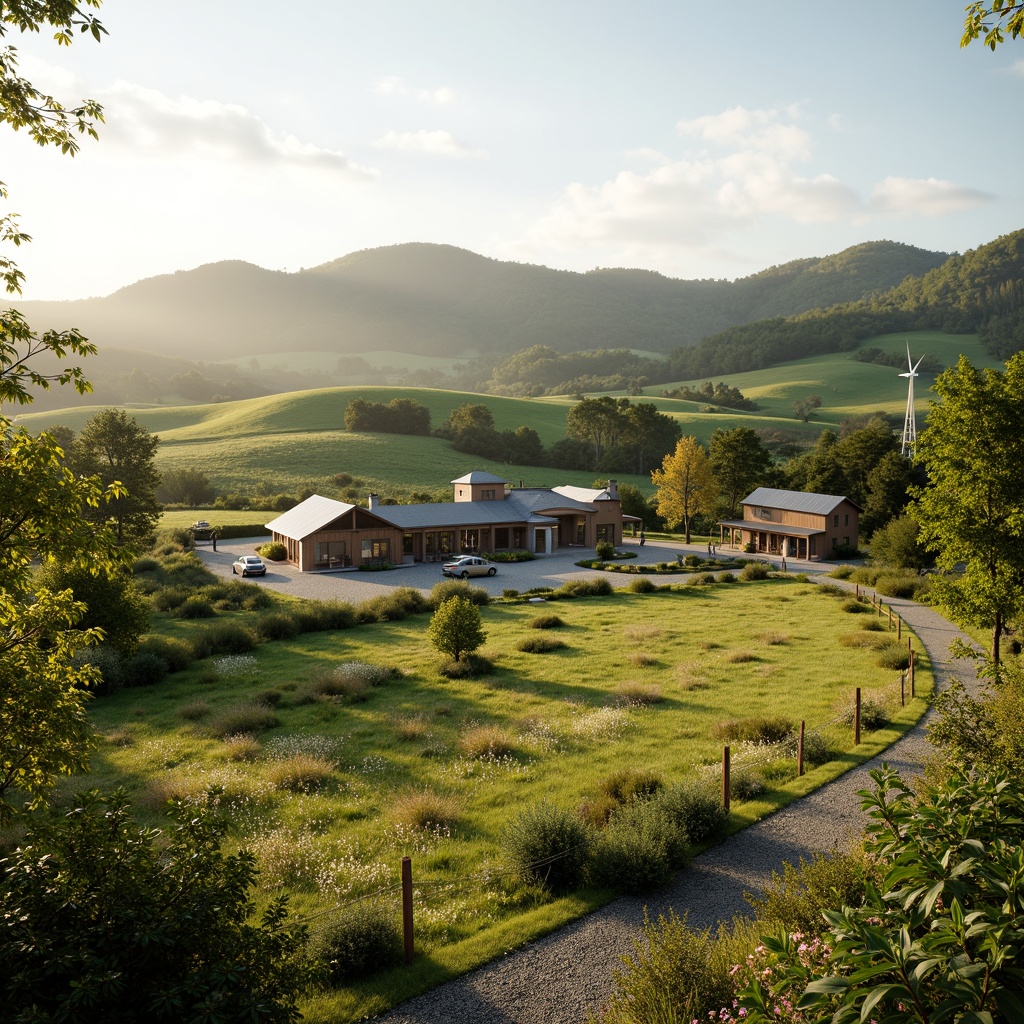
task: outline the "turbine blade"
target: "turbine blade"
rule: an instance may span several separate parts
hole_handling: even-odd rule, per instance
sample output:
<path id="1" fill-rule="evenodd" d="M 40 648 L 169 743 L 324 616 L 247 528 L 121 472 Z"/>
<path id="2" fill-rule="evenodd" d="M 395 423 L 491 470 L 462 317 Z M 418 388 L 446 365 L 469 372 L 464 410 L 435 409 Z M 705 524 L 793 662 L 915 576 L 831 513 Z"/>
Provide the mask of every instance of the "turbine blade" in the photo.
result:
<path id="1" fill-rule="evenodd" d="M 909 345 L 909 340 L 906 340 L 906 345 L 908 364 L 908 368 L 913 372 L 912 360 Z"/>
<path id="2" fill-rule="evenodd" d="M 918 360 L 917 364 L 913 366 L 912 372 L 916 373 L 918 368 L 925 357 L 923 354 L 919 360 Z"/>

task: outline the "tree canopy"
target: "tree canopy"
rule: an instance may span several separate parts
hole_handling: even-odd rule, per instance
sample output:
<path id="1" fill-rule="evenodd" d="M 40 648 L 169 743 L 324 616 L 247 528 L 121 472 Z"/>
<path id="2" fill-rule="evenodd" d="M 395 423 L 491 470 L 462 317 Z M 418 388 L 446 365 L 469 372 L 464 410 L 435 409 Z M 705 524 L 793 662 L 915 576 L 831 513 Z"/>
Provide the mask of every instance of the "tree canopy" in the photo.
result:
<path id="1" fill-rule="evenodd" d="M 678 443 L 674 452 L 664 457 L 662 467 L 653 471 L 651 475 L 652 481 L 658 489 L 656 499 L 658 512 L 670 526 L 683 524 L 686 544 L 690 543 L 692 519 L 697 515 L 712 512 L 718 492 L 718 487 L 705 449 L 692 437 L 683 437 Z"/>
<path id="2" fill-rule="evenodd" d="M 924 431 L 919 435 L 916 456 L 927 472 L 928 483 L 912 492 L 911 513 L 920 524 L 922 544 L 936 552 L 937 565 L 951 574 L 936 579 L 941 599 L 963 620 L 992 629 L 991 657 L 997 666 L 1000 660 L 1000 636 L 1005 623 L 1024 608 L 1024 474 L 1019 473 L 1024 419 L 1024 352 L 1007 361 L 1005 371 L 975 368 L 965 356 L 936 380 L 935 388 L 940 400 L 932 404 Z"/>

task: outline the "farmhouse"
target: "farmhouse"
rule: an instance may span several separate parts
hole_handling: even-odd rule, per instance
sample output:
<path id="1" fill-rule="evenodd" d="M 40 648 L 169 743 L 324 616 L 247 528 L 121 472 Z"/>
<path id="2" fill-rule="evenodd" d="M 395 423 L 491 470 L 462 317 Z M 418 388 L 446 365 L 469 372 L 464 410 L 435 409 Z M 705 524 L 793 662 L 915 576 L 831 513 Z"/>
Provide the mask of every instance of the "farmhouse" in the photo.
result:
<path id="1" fill-rule="evenodd" d="M 836 548 L 857 548 L 860 507 L 846 497 L 760 487 L 743 499 L 743 519 L 720 521 L 722 544 L 745 548 L 750 544 L 755 552 L 806 559 L 822 559 Z"/>
<path id="2" fill-rule="evenodd" d="M 616 480 L 603 489 L 564 486 L 553 488 L 514 488 L 494 474 L 476 470 L 453 481 L 453 502 L 384 506 L 371 494 L 366 508 L 314 495 L 266 525 L 275 540 L 286 546 L 288 561 L 302 571 L 329 570 L 377 562 L 435 561 L 457 554 L 523 549 L 542 555 L 567 546 L 594 547 L 600 540 L 621 544 L 623 518 Z"/>

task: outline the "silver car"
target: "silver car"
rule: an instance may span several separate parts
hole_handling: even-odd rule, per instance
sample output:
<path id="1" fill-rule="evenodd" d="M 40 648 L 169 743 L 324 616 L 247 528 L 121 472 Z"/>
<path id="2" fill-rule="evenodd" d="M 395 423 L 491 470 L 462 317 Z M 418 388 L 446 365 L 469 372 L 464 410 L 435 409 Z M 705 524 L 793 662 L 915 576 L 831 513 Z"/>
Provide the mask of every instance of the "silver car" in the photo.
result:
<path id="1" fill-rule="evenodd" d="M 477 556 L 465 555 L 457 558 L 453 561 L 444 563 L 442 570 L 443 576 L 458 577 L 465 579 L 471 576 L 494 576 L 497 571 L 497 567 L 486 560 Z"/>
<path id="2" fill-rule="evenodd" d="M 253 555 L 244 555 L 234 562 L 232 566 L 232 574 L 240 574 L 244 577 L 251 575 L 265 575 L 267 570 L 265 564 L 260 557 Z"/>

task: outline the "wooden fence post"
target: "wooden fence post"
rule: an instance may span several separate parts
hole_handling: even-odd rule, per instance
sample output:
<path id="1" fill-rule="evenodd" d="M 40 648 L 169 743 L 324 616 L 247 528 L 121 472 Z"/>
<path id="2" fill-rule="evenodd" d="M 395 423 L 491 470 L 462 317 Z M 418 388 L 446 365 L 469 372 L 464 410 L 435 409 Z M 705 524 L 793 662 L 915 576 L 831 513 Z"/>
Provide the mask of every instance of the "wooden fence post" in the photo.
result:
<path id="1" fill-rule="evenodd" d="M 413 895 L 411 857 L 403 856 L 401 864 L 404 949 L 404 960 L 407 965 L 411 963 L 414 957 L 413 916 Z"/>
<path id="2" fill-rule="evenodd" d="M 797 757 L 798 776 L 804 775 L 804 754 L 805 732 L 805 720 L 801 720 L 799 730 L 798 748 Z"/>
<path id="3" fill-rule="evenodd" d="M 906 672 L 901 671 L 900 677 L 901 697 L 901 707 L 905 707 L 905 692 Z"/>
<path id="4" fill-rule="evenodd" d="M 893 624 L 893 615 L 891 606 L 888 606 L 887 610 L 888 612 L 888 625 L 890 632 Z"/>
<path id="5" fill-rule="evenodd" d="M 730 809 L 730 747 L 727 745 L 723 747 L 722 770 L 722 800 L 723 808 L 728 812 Z"/>
<path id="6" fill-rule="evenodd" d="M 901 641 L 901 630 L 902 622 L 901 617 L 897 616 L 897 638 L 898 642 Z"/>
<path id="7" fill-rule="evenodd" d="M 861 596 L 860 591 L 859 583 L 855 584 L 855 588 L 856 598 L 859 600 Z"/>
<path id="8" fill-rule="evenodd" d="M 910 664 L 909 668 L 910 674 L 910 683 L 911 697 L 912 699 L 916 697 L 915 684 L 915 671 L 916 657 L 915 653 L 911 648 L 910 655 Z"/>
<path id="9" fill-rule="evenodd" d="M 855 691 L 854 728 L 854 744 L 859 745 L 861 741 L 861 688 L 857 687 Z"/>

